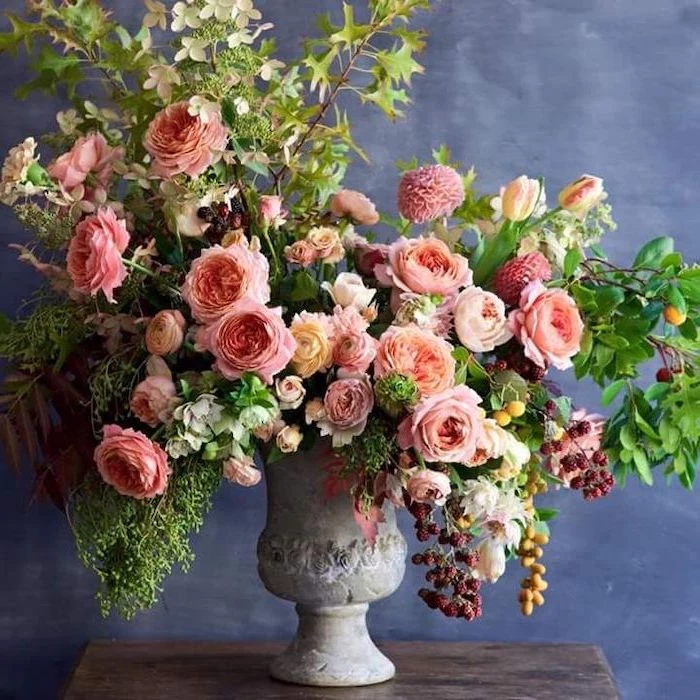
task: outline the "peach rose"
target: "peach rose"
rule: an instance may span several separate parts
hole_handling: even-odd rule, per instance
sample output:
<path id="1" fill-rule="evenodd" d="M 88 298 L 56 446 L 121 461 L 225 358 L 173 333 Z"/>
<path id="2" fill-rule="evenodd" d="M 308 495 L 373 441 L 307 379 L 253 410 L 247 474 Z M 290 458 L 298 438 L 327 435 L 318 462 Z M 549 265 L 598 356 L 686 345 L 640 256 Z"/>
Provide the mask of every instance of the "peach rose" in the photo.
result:
<path id="1" fill-rule="evenodd" d="M 420 503 L 425 503 L 440 506 L 444 506 L 452 490 L 450 480 L 448 476 L 440 472 L 433 471 L 429 469 L 424 469 L 413 475 L 409 480 L 406 487 L 408 494 L 412 501 Z"/>
<path id="2" fill-rule="evenodd" d="M 456 364 L 452 354 L 452 348 L 447 341 L 415 326 L 411 325 L 403 327 L 392 326 L 380 337 L 374 369 L 375 380 L 395 371 L 415 380 L 422 396 L 430 396 L 444 391 L 453 385 Z"/>
<path id="3" fill-rule="evenodd" d="M 78 139 L 74 144 L 70 151 L 62 155 L 52 164 L 47 169 L 50 176 L 56 179 L 64 192 L 70 192 L 84 185 L 89 175 L 93 176 L 99 185 L 104 189 L 108 187 L 113 174 L 113 162 L 123 157 L 124 149 L 116 149 L 109 146 L 104 136 L 99 133 L 91 133 Z"/>
<path id="4" fill-rule="evenodd" d="M 399 446 L 404 450 L 413 447 L 427 462 L 454 462 L 469 465 L 473 460 L 482 439 L 484 415 L 480 406 L 481 398 L 477 393 L 465 386 L 461 385 L 424 399 L 418 404 L 413 413 L 400 424 L 397 433 Z"/>
<path id="5" fill-rule="evenodd" d="M 575 302 L 563 289 L 548 289 L 537 279 L 527 285 L 521 294 L 520 308 L 512 311 L 509 317 L 509 327 L 514 335 L 524 347 L 525 356 L 544 369 L 550 364 L 559 369 L 566 369 L 572 366 L 571 358 L 580 351 L 584 325 Z"/>
<path id="6" fill-rule="evenodd" d="M 296 348 L 291 363 L 295 372 L 305 379 L 319 372 L 324 372 L 332 365 L 332 348 L 331 339 L 332 329 L 329 321 L 317 314 L 302 312 L 293 319 L 290 328 L 290 332 L 296 343 Z"/>
<path id="7" fill-rule="evenodd" d="M 101 290 L 110 303 L 114 303 L 114 290 L 121 286 L 127 276 L 126 268 L 122 259 L 122 255 L 129 244 L 130 236 L 127 230 L 125 220 L 119 219 L 111 208 L 100 208 L 97 213 L 82 220 L 77 226 L 67 252 L 67 270 L 77 291 L 94 296 Z"/>
<path id="8" fill-rule="evenodd" d="M 241 459 L 231 458 L 224 462 L 223 467 L 223 476 L 230 482 L 245 487 L 253 487 L 260 483 L 262 476 L 261 471 L 255 467 L 254 460 L 250 457 L 244 455 Z"/>
<path id="9" fill-rule="evenodd" d="M 355 436 L 362 434 L 367 424 L 367 420 L 374 406 L 374 395 L 371 383 L 368 376 L 363 374 L 352 374 L 339 370 L 338 379 L 329 385 L 324 398 L 324 416 L 318 423 L 318 427 L 322 436 L 331 435 L 333 447 L 337 447 L 349 444 Z"/>
<path id="10" fill-rule="evenodd" d="M 162 356 L 173 354 L 179 350 L 183 344 L 187 323 L 181 312 L 177 310 L 162 310 L 149 322 L 145 336 L 145 340 L 148 351 L 153 355 Z"/>
<path id="11" fill-rule="evenodd" d="M 380 283 L 386 286 L 392 286 L 404 292 L 412 292 L 420 294 L 437 294 L 448 296 L 456 294 L 460 288 L 471 285 L 473 277 L 466 258 L 458 254 L 452 253 L 446 243 L 436 238 L 421 238 L 415 239 L 400 238 L 390 246 L 387 265 L 375 267 L 374 271 Z"/>
<path id="12" fill-rule="evenodd" d="M 373 202 L 363 194 L 354 190 L 342 189 L 331 198 L 330 209 L 332 214 L 337 217 L 346 217 L 352 220 L 359 225 L 374 225 L 378 223 L 380 218 L 375 206 Z"/>
<path id="13" fill-rule="evenodd" d="M 523 175 L 509 183 L 502 192 L 502 207 L 503 215 L 508 219 L 515 222 L 519 222 L 527 220 L 533 213 L 540 199 L 541 193 L 541 186 L 539 181 Z"/>
<path id="14" fill-rule="evenodd" d="M 460 341 L 465 347 L 474 352 L 489 352 L 511 339 L 513 335 L 508 326 L 504 302 L 497 296 L 478 287 L 470 287 L 461 292 L 454 306 L 454 320 L 456 332 Z"/>
<path id="15" fill-rule="evenodd" d="M 199 330 L 196 347 L 210 351 L 216 359 L 215 367 L 225 378 L 233 380 L 241 377 L 244 372 L 257 373 L 267 384 L 271 384 L 275 376 L 286 367 L 294 354 L 296 347 L 296 342 L 284 323 L 281 308 L 271 309 L 251 299 L 242 299 L 229 311 L 213 325 Z"/>
<path id="16" fill-rule="evenodd" d="M 281 410 L 294 410 L 300 407 L 306 395 L 306 390 L 300 377 L 293 375 L 288 375 L 287 377 L 279 378 L 275 381 L 275 391 L 279 404 Z"/>
<path id="17" fill-rule="evenodd" d="M 247 298 L 265 305 L 270 299 L 269 274 L 269 264 L 264 255 L 250 250 L 242 245 L 232 245 L 228 247 L 214 246 L 205 250 L 192 264 L 182 288 L 182 296 L 190 308 L 194 317 L 199 323 L 206 324 L 214 322 L 234 307 L 241 299 Z"/>
<path id="18" fill-rule="evenodd" d="M 104 429 L 104 438 L 95 451 L 94 458 L 99 472 L 105 482 L 115 488 L 120 494 L 138 499 L 149 499 L 164 493 L 172 470 L 169 465 L 166 453 L 159 445 L 151 441 L 143 433 L 113 425 L 106 425 Z"/>
<path id="19" fill-rule="evenodd" d="M 314 398 L 307 402 L 305 409 L 305 421 L 308 426 L 323 419 L 325 415 L 325 410 L 323 400 L 319 398 Z"/>
<path id="20" fill-rule="evenodd" d="M 327 264 L 336 264 L 345 257 L 345 251 L 337 229 L 333 227 L 324 226 L 312 228 L 307 235 L 306 239 L 316 252 L 318 258 Z"/>
<path id="21" fill-rule="evenodd" d="M 161 376 L 150 376 L 135 387 L 132 393 L 130 405 L 131 412 L 141 421 L 153 428 L 161 424 L 168 424 L 172 421 L 173 412 L 178 402 L 176 386 L 171 379 Z"/>
<path id="22" fill-rule="evenodd" d="M 205 172 L 207 168 L 219 159 L 227 144 L 229 136 L 218 112 L 210 111 L 206 122 L 190 113 L 190 105 L 186 101 L 171 105 L 158 113 L 150 124 L 144 140 L 144 146 L 154 159 L 153 174 L 165 178 L 170 178 L 183 173 L 195 178 Z"/>
<path id="23" fill-rule="evenodd" d="M 583 176 L 563 189 L 559 195 L 559 203 L 562 208 L 572 213 L 579 218 L 584 218 L 589 211 L 606 199 L 607 195 L 604 189 L 604 183 L 603 179 L 589 175 L 583 175 Z"/>
<path id="24" fill-rule="evenodd" d="M 299 240 L 284 249 L 285 259 L 291 264 L 296 264 L 304 267 L 308 267 L 315 263 L 319 257 L 316 249 L 306 240 Z"/>
<path id="25" fill-rule="evenodd" d="M 303 436 L 298 426 L 294 425 L 286 425 L 276 434 L 276 445 L 280 451 L 285 454 L 291 454 L 297 452 L 303 439 Z"/>

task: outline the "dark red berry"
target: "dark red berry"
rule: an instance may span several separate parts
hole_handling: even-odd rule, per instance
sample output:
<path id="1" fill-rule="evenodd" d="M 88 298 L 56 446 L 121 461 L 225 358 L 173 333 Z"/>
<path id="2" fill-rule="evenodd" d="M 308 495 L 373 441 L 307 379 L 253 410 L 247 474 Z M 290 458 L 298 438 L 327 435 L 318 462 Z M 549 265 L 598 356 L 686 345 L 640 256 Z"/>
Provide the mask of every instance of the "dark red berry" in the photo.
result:
<path id="1" fill-rule="evenodd" d="M 424 558 L 422 554 L 418 553 L 417 553 L 412 556 L 412 563 L 415 565 L 421 565 L 426 562 L 424 562 Z"/>
<path id="2" fill-rule="evenodd" d="M 417 530 L 416 535 L 417 539 L 421 542 L 427 542 L 431 537 L 430 533 L 426 530 L 421 528 Z"/>
<path id="3" fill-rule="evenodd" d="M 657 381 L 661 383 L 669 383 L 673 381 L 673 373 L 669 368 L 663 367 L 658 370 L 656 376 Z"/>
<path id="4" fill-rule="evenodd" d="M 203 206 L 198 209 L 197 214 L 198 218 L 210 223 L 214 220 L 215 216 L 215 212 L 211 207 L 207 206 Z"/>
<path id="5" fill-rule="evenodd" d="M 495 364 L 495 370 L 500 372 L 505 371 L 508 369 L 508 364 L 506 360 L 502 359 L 499 359 Z"/>

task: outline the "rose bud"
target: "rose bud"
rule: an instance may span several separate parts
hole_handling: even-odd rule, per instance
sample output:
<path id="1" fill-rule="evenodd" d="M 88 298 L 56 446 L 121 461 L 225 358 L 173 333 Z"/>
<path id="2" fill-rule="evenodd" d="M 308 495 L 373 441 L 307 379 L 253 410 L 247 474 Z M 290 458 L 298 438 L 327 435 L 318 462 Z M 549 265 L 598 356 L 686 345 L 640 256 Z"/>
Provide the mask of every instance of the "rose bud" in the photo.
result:
<path id="1" fill-rule="evenodd" d="M 603 186 L 603 179 L 589 175 L 584 175 L 563 189 L 559 195 L 559 203 L 562 208 L 572 213 L 579 218 L 584 218 L 590 210 L 601 203 L 607 196 Z"/>
<path id="2" fill-rule="evenodd" d="M 502 207 L 504 217 L 515 222 L 519 222 L 527 220 L 533 213 L 539 201 L 541 194 L 541 187 L 540 182 L 523 175 L 510 182 L 505 188 L 502 195 Z"/>
<path id="3" fill-rule="evenodd" d="M 147 349 L 152 355 L 163 356 L 172 354 L 178 351 L 183 344 L 186 327 L 186 322 L 181 312 L 176 310 L 165 310 L 159 312 L 148 324 L 145 337 Z"/>

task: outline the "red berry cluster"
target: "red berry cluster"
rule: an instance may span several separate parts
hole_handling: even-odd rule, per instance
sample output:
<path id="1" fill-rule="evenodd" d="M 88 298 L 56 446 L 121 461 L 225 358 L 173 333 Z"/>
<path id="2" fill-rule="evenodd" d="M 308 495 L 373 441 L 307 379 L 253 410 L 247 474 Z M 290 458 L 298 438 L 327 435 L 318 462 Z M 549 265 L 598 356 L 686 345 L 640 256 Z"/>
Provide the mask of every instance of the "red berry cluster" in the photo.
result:
<path id="1" fill-rule="evenodd" d="M 591 501 L 607 496 L 612 490 L 615 484 L 614 476 L 608 471 L 604 469 L 589 469 L 579 475 L 573 478 L 570 483 L 571 487 L 576 490 L 582 490 L 585 501 Z"/>
<path id="2" fill-rule="evenodd" d="M 211 224 L 206 233 L 207 238 L 214 242 L 219 242 L 228 231 L 242 228 L 246 224 L 245 209 L 242 203 L 239 199 L 232 199 L 230 206 L 224 203 L 218 203 L 211 206 L 204 206 L 199 208 L 197 212 L 197 216 L 204 221 Z"/>
<path id="3" fill-rule="evenodd" d="M 478 562 L 478 553 L 467 548 L 473 537 L 467 534 L 455 531 L 450 533 L 434 521 L 432 507 L 426 504 L 413 503 L 407 508 L 415 518 L 416 537 L 424 543 L 432 536 L 438 536 L 438 546 L 412 556 L 412 562 L 416 565 L 424 565 L 430 567 L 426 574 L 426 580 L 432 585 L 432 589 L 424 588 L 419 591 L 419 595 L 431 609 L 439 610 L 448 617 L 458 617 L 470 621 L 480 617 L 482 613 L 482 603 L 480 593 L 480 582 L 472 577 L 470 571 Z"/>

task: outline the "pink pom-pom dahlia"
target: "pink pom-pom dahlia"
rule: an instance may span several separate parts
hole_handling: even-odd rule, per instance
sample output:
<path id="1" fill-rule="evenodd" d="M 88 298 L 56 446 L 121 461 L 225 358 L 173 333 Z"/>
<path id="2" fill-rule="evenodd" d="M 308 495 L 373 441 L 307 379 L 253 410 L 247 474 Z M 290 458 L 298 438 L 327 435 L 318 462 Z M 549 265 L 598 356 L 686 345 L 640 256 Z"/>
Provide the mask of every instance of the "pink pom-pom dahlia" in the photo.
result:
<path id="1" fill-rule="evenodd" d="M 551 265 L 543 254 L 539 252 L 534 252 L 513 259 L 507 262 L 496 271 L 494 279 L 494 292 L 509 306 L 518 306 L 522 290 L 533 281 L 538 280 L 544 282 L 550 281 L 552 277 Z"/>
<path id="2" fill-rule="evenodd" d="M 416 169 L 405 173 L 399 185 L 398 198 L 398 207 L 401 215 L 413 223 L 420 224 L 445 216 L 450 216 L 463 202 L 465 198 L 464 186 L 460 175 L 451 167 L 440 165 L 434 165 Z"/>

